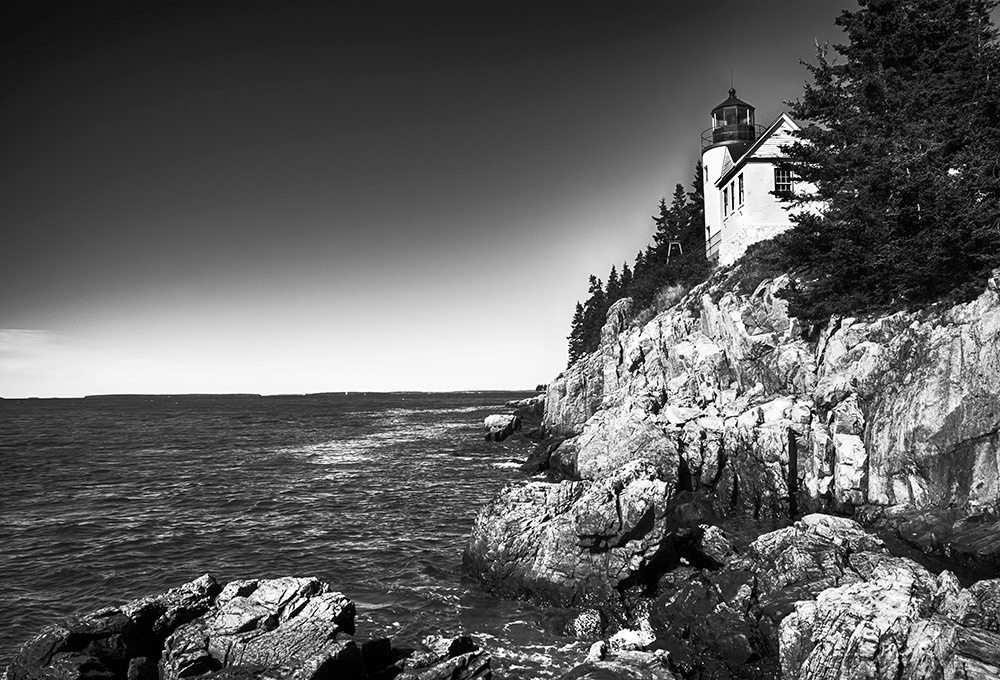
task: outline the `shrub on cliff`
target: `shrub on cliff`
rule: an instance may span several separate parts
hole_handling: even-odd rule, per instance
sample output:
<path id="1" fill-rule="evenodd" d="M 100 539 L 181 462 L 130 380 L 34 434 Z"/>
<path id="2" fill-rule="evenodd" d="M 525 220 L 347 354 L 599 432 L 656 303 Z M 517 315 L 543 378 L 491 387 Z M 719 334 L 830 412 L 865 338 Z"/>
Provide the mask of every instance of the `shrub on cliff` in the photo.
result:
<path id="1" fill-rule="evenodd" d="M 822 47 L 815 64 L 807 66 L 812 78 L 801 99 L 791 104 L 792 115 L 810 123 L 798 133 L 802 140 L 788 148 L 791 168 L 801 179 L 818 187 L 815 197 L 795 196 L 793 203 L 819 197 L 827 206 L 821 215 L 800 215 L 795 227 L 776 239 L 784 266 L 802 274 L 799 286 L 790 292 L 791 312 L 803 319 L 820 321 L 832 314 L 854 314 L 873 309 L 905 308 L 942 299 L 959 300 L 981 290 L 991 269 L 1000 263 L 1000 47 L 989 15 L 997 0 L 859 0 L 859 10 L 843 12 L 835 22 L 844 29 L 849 42 L 834 47 L 837 57 Z"/>

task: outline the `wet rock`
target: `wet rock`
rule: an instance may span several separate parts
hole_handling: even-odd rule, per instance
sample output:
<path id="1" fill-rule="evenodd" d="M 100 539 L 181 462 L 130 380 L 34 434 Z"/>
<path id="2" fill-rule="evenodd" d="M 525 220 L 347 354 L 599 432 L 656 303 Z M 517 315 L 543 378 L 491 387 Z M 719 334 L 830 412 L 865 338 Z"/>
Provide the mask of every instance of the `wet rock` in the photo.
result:
<path id="1" fill-rule="evenodd" d="M 455 637 L 437 636 L 426 636 L 422 642 L 426 650 L 411 657 L 404 664 L 405 672 L 398 676 L 398 680 L 470 680 L 491 677 L 489 655 L 479 649 L 470 635 L 463 634 Z"/>
<path id="2" fill-rule="evenodd" d="M 1000 516 L 994 511 L 985 511 L 973 513 L 962 512 L 947 508 L 916 511 L 908 507 L 882 508 L 869 506 L 860 513 L 865 522 L 890 530 L 910 545 L 930 555 L 938 556 L 961 565 L 972 573 L 982 576 L 1000 573 Z"/>
<path id="3" fill-rule="evenodd" d="M 532 452 L 520 467 L 520 470 L 528 476 L 532 476 L 549 470 L 551 466 L 551 459 L 552 455 L 563 442 L 562 438 L 550 438 L 539 443 L 534 447 Z"/>
<path id="4" fill-rule="evenodd" d="M 130 659 L 127 672 L 127 680 L 157 680 L 158 676 L 158 669 L 156 661 L 147 657 L 138 657 Z"/>
<path id="5" fill-rule="evenodd" d="M 565 674 L 560 676 L 559 680 L 675 680 L 676 676 L 670 671 L 668 657 L 663 652 L 613 651 L 601 641 L 593 646 L 585 662 L 575 667 Z"/>
<path id="6" fill-rule="evenodd" d="M 494 414 L 484 418 L 484 425 L 487 431 L 486 440 L 489 441 L 502 442 L 516 431 L 521 428 L 521 417 L 511 414 Z"/>
<path id="7" fill-rule="evenodd" d="M 656 641 L 656 636 L 648 622 L 644 621 L 642 626 L 637 629 L 626 628 L 618 631 L 608 639 L 608 647 L 615 652 L 630 651 L 641 651 L 646 649 Z"/>
<path id="8" fill-rule="evenodd" d="M 340 593 L 331 592 L 326 585 L 314 578 L 283 578 L 259 582 L 249 595 L 235 595 L 207 615 L 180 628 L 166 641 L 160 666 L 162 680 L 173 680 L 233 666 L 271 668 L 319 663 L 325 667 L 355 664 L 360 655 L 352 646 L 337 640 L 338 635 L 352 635 L 354 631 L 354 604 Z"/>
<path id="9" fill-rule="evenodd" d="M 105 608 L 46 629 L 24 644 L 8 668 L 6 680 L 175 680 L 195 678 L 230 680 L 390 680 L 396 676 L 429 680 L 490 678 L 490 658 L 467 635 L 451 638 L 428 637 L 426 652 L 409 660 L 413 650 L 394 649 L 387 639 L 367 642 L 360 647 L 346 636 L 354 635 L 354 603 L 316 578 L 289 578 L 233 581 L 222 588 L 208 575 L 160 595 L 136 600 L 120 607 Z"/>
<path id="10" fill-rule="evenodd" d="M 755 580 L 751 573 L 744 570 L 728 570 L 718 573 L 707 573 L 694 570 L 679 570 L 664 577 L 659 584 L 659 594 L 652 606 L 650 614 L 651 627 L 656 636 L 656 646 L 670 651 L 672 666 L 686 677 L 736 677 L 754 677 L 775 671 L 777 666 L 771 646 L 757 626 L 752 611 Z"/>
<path id="11" fill-rule="evenodd" d="M 736 553 L 732 543 L 723 530 L 714 525 L 700 525 L 700 533 L 693 548 L 704 557 L 713 566 L 719 567 L 727 565 L 735 557 Z"/>
<path id="12" fill-rule="evenodd" d="M 137 599 L 119 607 L 108 607 L 73 619 L 63 625 L 48 627 L 22 646 L 9 665 L 7 671 L 7 680 L 27 680 L 33 678 L 92 677 L 98 679 L 109 673 L 119 677 L 127 677 L 132 659 L 158 658 L 164 639 L 178 627 L 200 616 L 209 610 L 220 587 L 211 576 L 205 575 L 196 580 L 157 596 Z"/>
<path id="13" fill-rule="evenodd" d="M 428 667 L 438 663 L 476 650 L 476 645 L 470 635 L 464 634 L 451 637 L 434 635 L 425 637 L 421 642 L 426 651 L 416 653 L 406 661 L 405 667 L 409 668 Z"/>

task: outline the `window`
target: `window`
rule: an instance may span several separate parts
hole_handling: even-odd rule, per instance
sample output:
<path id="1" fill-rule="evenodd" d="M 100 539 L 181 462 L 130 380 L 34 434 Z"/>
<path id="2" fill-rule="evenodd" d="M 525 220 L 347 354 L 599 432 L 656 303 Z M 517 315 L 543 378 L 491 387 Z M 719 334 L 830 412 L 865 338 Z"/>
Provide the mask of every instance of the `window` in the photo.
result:
<path id="1" fill-rule="evenodd" d="M 744 177 L 742 173 L 738 177 L 738 185 L 739 205 L 743 206 L 744 202 Z"/>
<path id="2" fill-rule="evenodd" d="M 785 193 L 793 191 L 793 184 L 791 171 L 785 169 L 775 168 L 774 173 L 774 191 L 777 193 Z"/>
<path id="3" fill-rule="evenodd" d="M 729 190 L 727 186 L 723 191 L 723 214 L 728 216 L 729 206 Z"/>

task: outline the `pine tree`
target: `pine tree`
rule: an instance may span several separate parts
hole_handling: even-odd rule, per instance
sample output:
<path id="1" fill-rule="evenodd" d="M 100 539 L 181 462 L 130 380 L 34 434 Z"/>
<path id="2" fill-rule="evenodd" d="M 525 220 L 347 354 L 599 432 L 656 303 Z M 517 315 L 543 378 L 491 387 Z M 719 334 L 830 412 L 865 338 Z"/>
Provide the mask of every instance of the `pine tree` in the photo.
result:
<path id="1" fill-rule="evenodd" d="M 589 278 L 589 291 L 590 296 L 584 304 L 583 331 L 582 335 L 584 352 L 591 352 L 597 349 L 600 343 L 601 330 L 604 324 L 608 307 L 606 296 L 601 280 L 592 274 Z"/>
<path id="2" fill-rule="evenodd" d="M 692 189 L 687 193 L 688 205 L 687 227 L 681 238 L 686 253 L 692 253 L 699 252 L 704 258 L 705 242 L 704 187 L 704 169 L 700 159 L 696 164 L 692 179 Z"/>
<path id="3" fill-rule="evenodd" d="M 571 332 L 567 339 L 569 340 L 568 351 L 568 367 L 575 363 L 584 352 L 584 312 L 583 305 L 577 301 L 571 325 Z"/>
<path id="4" fill-rule="evenodd" d="M 606 289 L 606 294 L 607 302 L 609 306 L 622 297 L 621 285 L 617 271 L 616 266 L 612 265 L 608 278 Z"/>
<path id="5" fill-rule="evenodd" d="M 622 267 L 622 271 L 620 279 L 620 285 L 623 298 L 631 295 L 631 290 L 633 274 L 627 262 L 623 262 Z"/>
<path id="6" fill-rule="evenodd" d="M 669 210 L 666 206 L 665 199 L 661 199 L 659 206 L 660 214 L 653 219 L 657 229 L 653 237 L 656 251 L 661 252 L 664 259 L 670 254 L 669 247 L 671 242 L 679 240 L 688 225 L 690 217 L 690 209 L 688 196 L 682 184 L 677 183 L 675 187 Z"/>
<path id="7" fill-rule="evenodd" d="M 664 242 L 670 238 L 671 225 L 670 210 L 667 206 L 665 198 L 661 198 L 658 205 L 658 214 L 653 216 L 654 228 L 653 241 L 656 248 L 660 247 Z"/>
<path id="8" fill-rule="evenodd" d="M 812 81 L 791 109 L 792 116 L 811 122 L 798 134 L 803 140 L 789 147 L 790 167 L 800 179 L 816 185 L 816 197 L 826 203 L 822 214 L 802 214 L 795 227 L 776 240 L 782 261 L 805 274 L 800 288 L 791 293 L 791 312 L 817 322 L 832 314 L 854 314 L 876 308 L 899 308 L 943 298 L 961 299 L 981 290 L 991 268 L 1000 265 L 1000 232 L 995 225 L 1000 206 L 1000 52 L 989 12 L 998 4 L 995 0 L 859 0 L 859 10 L 843 12 L 835 22 L 845 30 L 848 43 L 834 47 L 843 59 L 834 59 L 826 48 L 819 50 L 816 64 L 807 65 Z M 791 200 L 799 205 L 810 197 L 799 195 Z"/>
<path id="9" fill-rule="evenodd" d="M 703 281 L 707 276 L 710 267 L 704 255 L 704 220 L 701 163 L 695 166 L 692 190 L 686 194 L 681 184 L 676 186 L 670 206 L 662 198 L 658 205 L 658 214 L 652 217 L 654 224 L 654 244 L 637 254 L 633 268 L 625 261 L 620 272 L 612 265 L 606 289 L 596 276 L 590 275 L 589 297 L 583 305 L 579 305 L 573 320 L 569 341 L 570 364 L 587 352 L 594 351 L 599 345 L 601 332 L 609 306 L 622 297 L 633 297 L 635 311 L 651 306 L 660 290 L 669 285 L 680 283 L 687 287 Z M 669 252 L 669 242 L 678 239 L 683 247 L 683 254 Z"/>

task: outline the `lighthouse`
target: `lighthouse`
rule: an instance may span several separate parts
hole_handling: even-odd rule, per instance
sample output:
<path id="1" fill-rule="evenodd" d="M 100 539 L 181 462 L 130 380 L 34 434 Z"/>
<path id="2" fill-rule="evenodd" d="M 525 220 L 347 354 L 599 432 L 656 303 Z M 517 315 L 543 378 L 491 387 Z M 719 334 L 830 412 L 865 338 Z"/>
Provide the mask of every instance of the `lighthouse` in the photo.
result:
<path id="1" fill-rule="evenodd" d="M 711 110 L 711 126 L 702 133 L 702 156 L 706 231 L 705 235 L 706 255 L 711 259 L 718 259 L 722 235 L 722 192 L 717 183 L 726 168 L 730 167 L 735 159 L 740 158 L 759 136 L 759 130 L 755 122 L 755 108 L 737 97 L 736 88 L 730 88 L 728 98 Z"/>
<path id="2" fill-rule="evenodd" d="M 754 107 L 737 97 L 735 89 L 730 89 L 728 98 L 711 110 L 711 126 L 702 133 L 702 153 L 706 256 L 722 265 L 734 263 L 752 243 L 771 238 L 792 226 L 794 216 L 781 197 L 793 192 L 801 196 L 813 193 L 814 187 L 797 181 L 785 164 L 787 156 L 783 148 L 798 141 L 794 134 L 800 127 L 784 112 L 766 127 L 756 125 Z M 822 209 L 818 203 L 808 202 L 795 209 L 814 211 Z"/>

